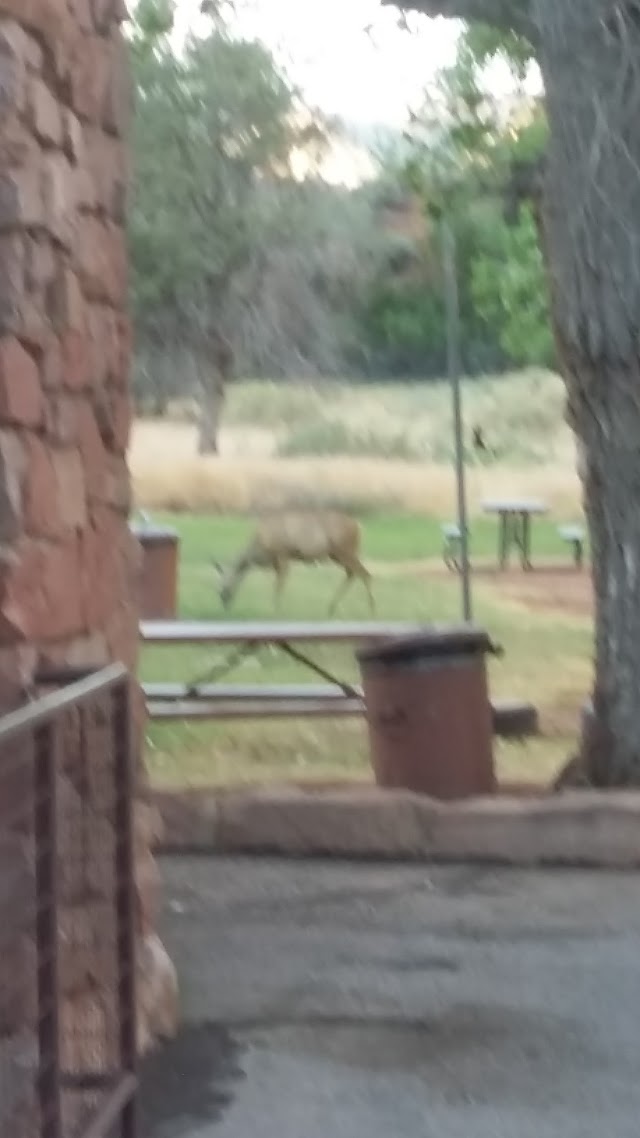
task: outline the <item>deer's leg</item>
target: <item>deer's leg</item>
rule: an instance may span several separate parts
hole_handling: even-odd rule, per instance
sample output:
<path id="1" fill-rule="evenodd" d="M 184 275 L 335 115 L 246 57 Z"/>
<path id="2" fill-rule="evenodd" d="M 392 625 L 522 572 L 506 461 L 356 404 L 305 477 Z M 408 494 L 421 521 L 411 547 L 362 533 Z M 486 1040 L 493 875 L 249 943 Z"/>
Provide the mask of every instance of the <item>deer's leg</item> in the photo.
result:
<path id="1" fill-rule="evenodd" d="M 289 564 L 287 560 L 277 561 L 274 565 L 275 578 L 274 599 L 274 607 L 279 611 L 283 590 L 288 576 Z"/>
<path id="2" fill-rule="evenodd" d="M 340 584 L 329 607 L 329 615 L 332 616 L 336 611 L 339 603 L 346 593 L 353 579 L 354 572 L 351 567 L 343 566 L 346 575 Z"/>
<path id="3" fill-rule="evenodd" d="M 376 610 L 371 581 L 371 575 L 362 563 L 358 560 L 359 570 L 359 574 L 367 593 L 368 597 L 370 610 L 373 616 Z"/>

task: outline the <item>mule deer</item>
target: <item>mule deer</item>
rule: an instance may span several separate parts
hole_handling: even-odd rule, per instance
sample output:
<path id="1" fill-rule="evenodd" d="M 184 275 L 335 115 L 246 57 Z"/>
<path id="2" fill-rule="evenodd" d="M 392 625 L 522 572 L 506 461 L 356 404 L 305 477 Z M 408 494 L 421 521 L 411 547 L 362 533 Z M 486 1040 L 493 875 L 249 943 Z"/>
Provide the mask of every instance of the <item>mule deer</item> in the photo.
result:
<path id="1" fill-rule="evenodd" d="M 272 569 L 275 574 L 275 605 L 279 603 L 291 563 L 295 561 L 310 564 L 331 561 L 343 569 L 346 576 L 339 586 L 329 608 L 329 613 L 333 614 L 354 578 L 358 578 L 364 583 L 372 613 L 375 609 L 370 575 L 359 557 L 361 532 L 358 522 L 345 514 L 335 511 L 289 511 L 260 518 L 247 546 L 226 569 L 216 565 L 221 577 L 220 598 L 224 608 L 228 608 L 241 582 L 249 570 L 256 567 Z"/>

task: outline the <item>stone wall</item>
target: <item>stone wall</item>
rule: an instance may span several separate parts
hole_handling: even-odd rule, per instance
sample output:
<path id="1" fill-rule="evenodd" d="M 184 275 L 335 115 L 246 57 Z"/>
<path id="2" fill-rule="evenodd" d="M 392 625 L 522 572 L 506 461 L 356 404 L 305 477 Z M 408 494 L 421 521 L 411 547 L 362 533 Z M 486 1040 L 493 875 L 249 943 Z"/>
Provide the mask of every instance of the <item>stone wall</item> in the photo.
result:
<path id="1" fill-rule="evenodd" d="M 128 380 L 131 335 L 127 309 L 127 260 L 124 225 L 127 181 L 126 131 L 131 109 L 131 90 L 121 25 L 126 15 L 122 0 L 0 0 L 0 711 L 19 705 L 31 692 L 33 675 L 44 666 L 98 667 L 116 658 L 133 670 L 137 653 L 137 616 L 134 600 L 140 550 L 128 530 L 130 484 L 125 455 L 130 423 Z M 159 1029 L 168 1029 L 175 1010 L 175 975 L 154 933 L 158 890 L 157 873 L 148 848 L 155 825 L 150 807 L 142 799 L 137 804 L 136 843 L 143 1043 Z"/>

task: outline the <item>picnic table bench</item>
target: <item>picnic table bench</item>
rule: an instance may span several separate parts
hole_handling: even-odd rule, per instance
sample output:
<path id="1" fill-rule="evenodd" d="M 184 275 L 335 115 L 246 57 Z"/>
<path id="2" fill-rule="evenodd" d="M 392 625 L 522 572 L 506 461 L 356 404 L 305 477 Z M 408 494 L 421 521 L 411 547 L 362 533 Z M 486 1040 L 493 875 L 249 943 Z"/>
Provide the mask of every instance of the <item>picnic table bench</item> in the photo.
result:
<path id="1" fill-rule="evenodd" d="M 360 685 L 344 681 L 309 656 L 299 645 L 370 643 L 423 631 L 424 625 L 405 622 L 260 622 L 142 621 L 140 627 L 141 643 L 150 646 L 192 645 L 235 646 L 240 649 L 221 664 L 210 667 L 205 674 L 187 682 L 147 682 L 142 685 L 150 718 L 157 721 L 310 716 L 352 716 L 365 714 L 364 696 Z M 243 658 L 268 646 L 276 647 L 324 680 L 323 684 L 222 684 L 211 679 L 228 671 Z M 520 701 L 500 701 L 492 703 L 495 733 L 504 737 L 523 737 L 537 732 L 537 712 L 533 705 Z"/>
<path id="2" fill-rule="evenodd" d="M 547 514 L 547 505 L 536 499 L 515 499 L 490 499 L 482 503 L 483 512 L 498 515 L 499 520 L 498 560 L 501 570 L 507 567 L 510 549 L 514 546 L 520 550 L 522 569 L 531 570 L 531 525 L 533 517 Z"/>

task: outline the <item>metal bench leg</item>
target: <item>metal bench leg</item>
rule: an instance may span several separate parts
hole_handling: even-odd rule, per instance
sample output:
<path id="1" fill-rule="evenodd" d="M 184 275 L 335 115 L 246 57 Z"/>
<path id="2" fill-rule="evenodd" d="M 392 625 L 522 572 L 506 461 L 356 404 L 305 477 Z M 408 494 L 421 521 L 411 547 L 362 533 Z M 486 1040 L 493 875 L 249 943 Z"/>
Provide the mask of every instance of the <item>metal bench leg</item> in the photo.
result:
<path id="1" fill-rule="evenodd" d="M 529 514 L 523 514 L 521 521 L 522 543 L 521 547 L 522 555 L 522 565 L 523 569 L 528 571 L 532 568 L 531 561 L 531 520 Z"/>
<path id="2" fill-rule="evenodd" d="M 443 558 L 445 565 L 449 571 L 460 572 L 461 552 L 461 544 L 459 539 L 453 538 L 448 538 L 445 543 L 443 549 Z"/>
<path id="3" fill-rule="evenodd" d="M 507 569 L 509 542 L 509 520 L 507 514 L 500 514 L 500 521 L 499 556 L 499 563 L 501 571 Z"/>

